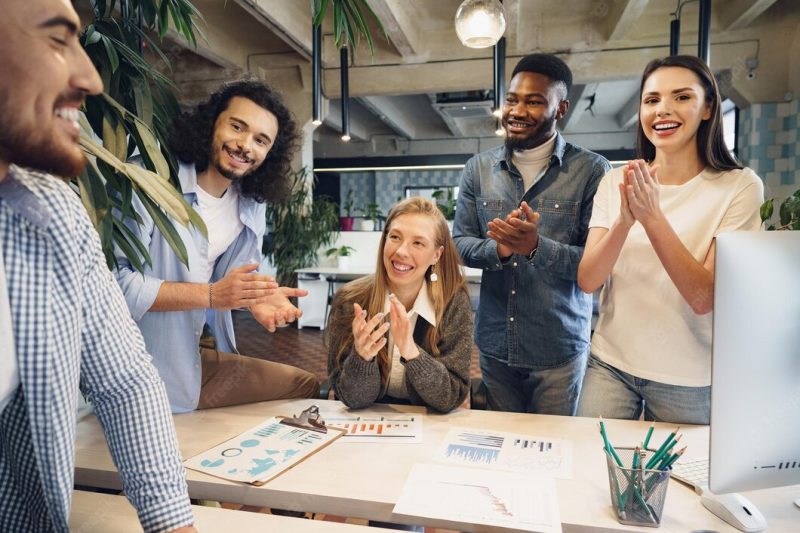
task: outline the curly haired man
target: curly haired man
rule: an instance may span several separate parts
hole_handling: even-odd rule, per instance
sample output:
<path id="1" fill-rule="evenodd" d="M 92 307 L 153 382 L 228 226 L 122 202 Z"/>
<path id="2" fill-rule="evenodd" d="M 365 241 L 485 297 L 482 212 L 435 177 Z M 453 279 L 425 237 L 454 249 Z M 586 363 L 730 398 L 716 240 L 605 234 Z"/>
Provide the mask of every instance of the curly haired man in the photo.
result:
<path id="1" fill-rule="evenodd" d="M 118 253 L 117 279 L 124 292 L 131 313 L 141 329 L 148 348 L 165 383 L 173 413 L 268 400 L 316 396 L 319 384 L 313 375 L 296 367 L 240 355 L 236 351 L 231 309 L 247 308 L 269 332 L 295 320 L 301 312 L 290 302 L 289 297 L 306 295 L 305 291 L 277 286 L 273 279 L 258 272 L 261 244 L 266 227 L 265 202 L 281 202 L 289 191 L 288 170 L 299 139 L 295 123 L 279 95 L 261 81 L 245 80 L 225 84 L 192 112 L 183 114 L 173 125 L 168 144 L 180 163 L 179 178 L 184 198 L 201 215 L 208 229 L 207 238 L 195 229 L 175 225 L 188 253 L 188 266 L 180 261 L 142 204 L 133 205 L 143 223 L 130 219 L 126 223 L 147 248 L 152 260 L 143 273 L 136 272 L 127 258 Z"/>

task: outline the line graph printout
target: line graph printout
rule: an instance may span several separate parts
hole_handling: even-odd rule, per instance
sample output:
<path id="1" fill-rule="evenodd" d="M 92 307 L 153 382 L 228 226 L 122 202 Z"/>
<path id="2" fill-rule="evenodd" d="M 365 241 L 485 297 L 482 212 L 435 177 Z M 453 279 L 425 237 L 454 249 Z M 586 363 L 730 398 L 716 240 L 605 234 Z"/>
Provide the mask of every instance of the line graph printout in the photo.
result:
<path id="1" fill-rule="evenodd" d="M 451 428 L 436 456 L 436 461 L 455 465 L 480 467 L 527 473 L 533 473 L 565 479 L 572 478 L 572 443 L 568 440 L 540 437 L 502 432 L 492 432 L 483 430 L 457 427 Z"/>
<path id="2" fill-rule="evenodd" d="M 532 477 L 526 474 L 430 464 L 415 464 L 407 479 L 393 513 L 409 519 L 423 517 L 442 520 L 437 526 L 460 530 L 466 524 L 482 524 L 514 531 L 531 531 L 545 533 L 562 532 L 555 481 L 548 477 Z"/>
<path id="3" fill-rule="evenodd" d="M 342 442 L 392 442 L 421 443 L 423 434 L 423 420 L 421 415 L 413 414 L 371 415 L 358 415 L 336 412 L 321 413 L 327 426 L 341 429 L 345 432 Z"/>
<path id="4" fill-rule="evenodd" d="M 273 417 L 236 437 L 191 458 L 184 462 L 185 467 L 230 480 L 258 484 L 262 484 L 303 460 L 342 435 L 341 431 L 332 428 L 327 434 L 281 424 L 279 418 Z"/>

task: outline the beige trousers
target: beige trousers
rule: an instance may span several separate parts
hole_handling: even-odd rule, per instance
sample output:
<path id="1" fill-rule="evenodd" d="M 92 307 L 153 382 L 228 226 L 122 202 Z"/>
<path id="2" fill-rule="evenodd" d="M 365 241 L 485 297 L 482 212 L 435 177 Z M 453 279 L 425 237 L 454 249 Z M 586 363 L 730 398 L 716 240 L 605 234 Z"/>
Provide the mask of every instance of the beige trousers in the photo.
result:
<path id="1" fill-rule="evenodd" d="M 284 364 L 236 354 L 217 351 L 213 337 L 204 338 L 200 342 L 200 351 L 202 363 L 202 381 L 198 409 L 203 409 L 281 399 L 306 398 L 315 398 L 319 393 L 319 383 L 314 375 L 302 369 Z"/>

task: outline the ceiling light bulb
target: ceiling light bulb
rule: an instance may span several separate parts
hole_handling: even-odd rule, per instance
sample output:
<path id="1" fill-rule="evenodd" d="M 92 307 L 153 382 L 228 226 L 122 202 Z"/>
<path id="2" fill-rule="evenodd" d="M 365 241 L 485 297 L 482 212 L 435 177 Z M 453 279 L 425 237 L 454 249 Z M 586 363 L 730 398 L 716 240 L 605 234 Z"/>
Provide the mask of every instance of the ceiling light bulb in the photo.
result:
<path id="1" fill-rule="evenodd" d="M 455 16 L 455 27 L 458 37 L 465 46 L 472 48 L 483 48 L 494 46 L 502 36 L 506 26 L 504 9 L 498 0 L 464 0 L 459 7 Z"/>
<path id="2" fill-rule="evenodd" d="M 495 135 L 500 136 L 504 136 L 505 132 L 504 128 L 502 126 L 498 126 L 496 130 L 495 131 Z"/>
<path id="3" fill-rule="evenodd" d="M 322 120 L 318 119 L 316 119 L 312 121 L 312 123 L 313 125 L 318 126 L 322 124 Z"/>
<path id="4" fill-rule="evenodd" d="M 350 135 L 342 135 L 341 140 L 345 142 L 349 142 L 351 139 Z"/>

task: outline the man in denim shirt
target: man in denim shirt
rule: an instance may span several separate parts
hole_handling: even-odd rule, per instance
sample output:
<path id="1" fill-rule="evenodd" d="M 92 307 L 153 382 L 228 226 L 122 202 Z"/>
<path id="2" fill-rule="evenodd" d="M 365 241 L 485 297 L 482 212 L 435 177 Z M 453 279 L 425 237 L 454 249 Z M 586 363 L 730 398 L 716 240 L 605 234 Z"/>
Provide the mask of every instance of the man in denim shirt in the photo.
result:
<path id="1" fill-rule="evenodd" d="M 515 67 L 503 107 L 502 123 L 506 133 L 505 145 L 472 157 L 467 163 L 462 176 L 454 229 L 454 239 L 466 266 L 484 269 L 475 328 L 475 339 L 479 349 L 482 377 L 487 387 L 489 408 L 495 410 L 564 415 L 574 415 L 587 360 L 590 333 L 591 295 L 584 294 L 577 285 L 577 271 L 587 234 L 593 196 L 602 177 L 611 167 L 603 157 L 566 142 L 556 130 L 556 121 L 565 115 L 569 107 L 567 96 L 573 79 L 566 63 L 552 55 L 535 54 L 524 57 Z"/>

